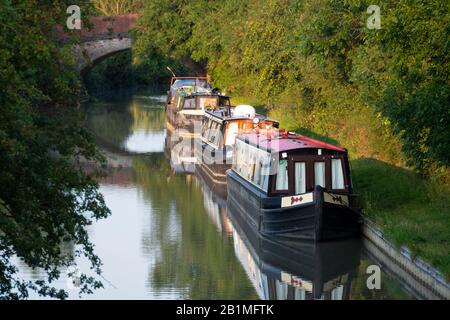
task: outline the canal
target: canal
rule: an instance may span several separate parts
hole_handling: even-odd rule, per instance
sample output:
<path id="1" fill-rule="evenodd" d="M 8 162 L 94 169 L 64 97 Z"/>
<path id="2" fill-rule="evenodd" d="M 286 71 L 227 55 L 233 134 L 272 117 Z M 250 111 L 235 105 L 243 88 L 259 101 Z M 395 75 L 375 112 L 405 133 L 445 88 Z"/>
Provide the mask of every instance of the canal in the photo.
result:
<path id="1" fill-rule="evenodd" d="M 81 298 L 88 299 L 327 299 L 403 299 L 414 298 L 404 286 L 381 269 L 381 289 L 369 289 L 367 285 L 367 268 L 376 263 L 369 258 L 361 240 L 344 241 L 315 245 L 311 243 L 279 243 L 269 239 L 263 240 L 254 235 L 246 228 L 245 221 L 238 221 L 227 209 L 225 200 L 217 197 L 195 172 L 194 167 L 189 163 L 180 163 L 171 158 L 164 106 L 165 96 L 143 92 L 112 101 L 92 103 L 87 108 L 86 124 L 95 135 L 97 143 L 108 159 L 108 176 L 99 180 L 101 191 L 112 214 L 109 218 L 99 221 L 90 227 L 89 232 L 97 253 L 103 262 L 103 288 Z M 28 278 L 39 279 L 40 273 L 22 266 L 22 270 Z M 80 272 L 89 273 L 87 261 L 79 260 Z M 77 288 L 69 287 L 70 299 L 78 299 Z M 67 279 L 63 277 L 58 286 L 67 289 Z"/>

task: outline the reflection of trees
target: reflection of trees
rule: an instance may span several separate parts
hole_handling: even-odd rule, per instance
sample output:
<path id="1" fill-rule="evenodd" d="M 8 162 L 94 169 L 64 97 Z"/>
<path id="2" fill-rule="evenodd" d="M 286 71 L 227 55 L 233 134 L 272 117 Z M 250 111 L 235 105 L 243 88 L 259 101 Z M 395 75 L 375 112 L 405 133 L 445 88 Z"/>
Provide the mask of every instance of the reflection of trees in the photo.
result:
<path id="1" fill-rule="evenodd" d="M 202 194 L 200 188 L 189 175 L 173 175 L 168 162 L 162 156 L 159 161 L 147 157 L 137 157 L 133 166 L 135 182 L 142 186 L 145 197 L 152 202 L 153 214 L 151 218 L 151 233 L 148 237 L 144 236 L 143 241 L 144 250 L 157 254 L 156 261 L 150 275 L 149 284 L 152 288 L 169 291 L 173 289 L 179 292 L 186 290 L 185 297 L 192 299 L 204 298 L 221 299 L 239 299 L 258 298 L 248 280 L 244 271 L 235 257 L 232 242 L 219 234 L 204 209 Z"/>
<path id="2" fill-rule="evenodd" d="M 150 131 L 161 131 L 165 129 L 165 111 L 161 102 L 150 100 L 146 100 L 137 97 L 133 97 L 128 109 L 133 119 L 133 123 L 131 129 L 133 131 L 141 130 Z"/>
<path id="3" fill-rule="evenodd" d="M 133 97 L 129 103 L 125 106 L 123 101 L 112 103 L 93 104 L 89 106 L 89 115 L 87 119 L 87 126 L 94 134 L 99 144 L 106 147 L 111 146 L 115 149 L 122 147 L 123 143 L 134 131 L 163 131 L 165 124 L 165 111 L 162 103 L 155 100 Z"/>
<path id="4" fill-rule="evenodd" d="M 108 104 L 95 104 L 90 106 L 89 115 L 87 119 L 87 126 L 94 134 L 97 140 L 100 145 L 120 147 L 131 132 L 131 128 L 133 121 L 132 115 L 122 105 Z"/>

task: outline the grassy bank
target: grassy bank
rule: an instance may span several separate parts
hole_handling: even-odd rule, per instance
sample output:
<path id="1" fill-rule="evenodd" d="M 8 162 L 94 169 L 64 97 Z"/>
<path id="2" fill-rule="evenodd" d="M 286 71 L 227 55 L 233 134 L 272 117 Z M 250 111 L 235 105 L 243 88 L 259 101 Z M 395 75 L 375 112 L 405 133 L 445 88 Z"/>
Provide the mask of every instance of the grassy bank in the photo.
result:
<path id="1" fill-rule="evenodd" d="M 440 270 L 450 279 L 450 219 L 448 219 L 450 212 L 448 201 L 450 194 L 448 186 L 425 179 L 411 171 L 403 168 L 394 166 L 378 160 L 360 157 L 352 160 L 351 165 L 355 190 L 361 197 L 364 213 L 381 228 L 388 239 L 398 246 L 406 246 L 412 250 L 413 254 L 421 257 Z"/>

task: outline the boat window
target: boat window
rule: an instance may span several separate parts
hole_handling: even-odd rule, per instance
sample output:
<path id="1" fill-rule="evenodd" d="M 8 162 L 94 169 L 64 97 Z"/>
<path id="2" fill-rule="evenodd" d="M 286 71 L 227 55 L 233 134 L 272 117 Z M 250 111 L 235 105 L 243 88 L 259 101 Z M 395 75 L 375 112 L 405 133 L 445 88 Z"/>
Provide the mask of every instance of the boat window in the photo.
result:
<path id="1" fill-rule="evenodd" d="M 244 178 L 247 178 L 248 172 L 248 153 L 247 146 L 248 145 L 244 144 L 242 149 L 241 150 L 241 173 Z"/>
<path id="2" fill-rule="evenodd" d="M 258 185 L 260 185 L 261 177 L 261 160 L 259 156 L 257 156 L 255 160 L 255 166 L 253 178 L 253 182 Z"/>
<path id="3" fill-rule="evenodd" d="M 340 285 L 336 287 L 331 291 L 331 300 L 342 300 L 343 296 L 343 285 Z"/>
<path id="4" fill-rule="evenodd" d="M 342 164 L 342 160 L 340 159 L 332 159 L 331 161 L 332 181 L 332 189 L 344 189 L 344 180 Z"/>
<path id="5" fill-rule="evenodd" d="M 285 300 L 287 299 L 288 289 L 288 285 L 278 280 L 277 279 L 275 283 L 276 295 L 276 299 L 279 300 Z"/>
<path id="6" fill-rule="evenodd" d="M 233 121 L 228 123 L 228 126 L 226 134 L 226 140 L 225 140 L 227 145 L 232 145 L 235 143 L 235 139 L 238 133 L 238 123 L 237 121 Z"/>
<path id="7" fill-rule="evenodd" d="M 287 160 L 279 160 L 277 171 L 276 180 L 276 190 L 288 190 L 288 175 Z"/>
<path id="8" fill-rule="evenodd" d="M 237 164 L 236 162 L 237 171 L 243 176 L 244 176 L 243 171 L 244 173 L 245 161 L 245 143 L 239 141 L 237 151 Z"/>
<path id="9" fill-rule="evenodd" d="M 210 128 L 207 141 L 215 145 L 219 146 L 221 142 L 221 136 L 220 123 L 214 121 Z"/>
<path id="10" fill-rule="evenodd" d="M 198 106 L 199 104 L 199 109 L 203 109 L 209 107 L 213 107 L 217 106 L 217 98 L 215 97 L 199 97 L 199 101 Z"/>
<path id="11" fill-rule="evenodd" d="M 248 175 L 248 180 L 253 181 L 255 173 L 256 155 L 256 150 L 252 149 L 254 148 L 250 148 L 248 149 L 249 153 L 249 159 L 248 168 L 249 166 Z"/>
<path id="12" fill-rule="evenodd" d="M 206 138 L 206 134 L 208 133 L 207 131 L 210 126 L 211 122 L 212 122 L 212 120 L 208 118 L 207 118 L 203 120 L 202 135 L 202 136 Z"/>
<path id="13" fill-rule="evenodd" d="M 295 288 L 294 295 L 294 299 L 297 300 L 306 300 L 306 298 L 305 289 L 301 288 Z"/>
<path id="14" fill-rule="evenodd" d="M 305 162 L 295 162 L 295 194 L 301 194 L 306 192 L 306 166 Z"/>
<path id="15" fill-rule="evenodd" d="M 221 97 L 220 96 L 219 105 L 224 106 L 230 106 L 230 100 L 229 98 Z"/>
<path id="16" fill-rule="evenodd" d="M 183 109 L 196 109 L 196 103 L 195 98 L 185 98 L 184 105 L 183 104 Z"/>
<path id="17" fill-rule="evenodd" d="M 176 106 L 175 108 L 176 110 L 180 110 L 183 104 L 183 102 L 184 98 L 181 96 L 176 96 L 174 100 L 175 100 L 174 103 Z"/>
<path id="18" fill-rule="evenodd" d="M 314 181 L 315 185 L 318 185 L 324 188 L 325 188 L 325 162 L 314 162 Z"/>
<path id="19" fill-rule="evenodd" d="M 241 146 L 240 141 L 236 141 L 236 142 L 233 155 L 234 156 L 234 160 L 232 165 L 234 169 L 238 172 L 240 171 L 240 152 Z"/>
<path id="20" fill-rule="evenodd" d="M 261 186 L 263 190 L 267 191 L 268 187 L 268 181 L 270 170 L 270 156 L 264 152 L 261 164 L 263 166 L 261 167 L 260 186 Z"/>

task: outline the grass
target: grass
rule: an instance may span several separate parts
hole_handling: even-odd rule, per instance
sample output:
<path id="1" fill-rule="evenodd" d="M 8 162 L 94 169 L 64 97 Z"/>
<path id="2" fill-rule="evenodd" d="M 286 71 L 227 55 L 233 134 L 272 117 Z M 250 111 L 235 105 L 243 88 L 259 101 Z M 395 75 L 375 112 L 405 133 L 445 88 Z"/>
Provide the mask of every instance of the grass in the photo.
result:
<path id="1" fill-rule="evenodd" d="M 402 168 L 396 167 L 375 159 L 359 158 L 351 162 L 355 191 L 360 194 L 364 213 L 382 229 L 386 237 L 399 247 L 406 246 L 416 255 L 424 259 L 443 272 L 447 279 L 450 279 L 450 207 L 448 203 L 450 193 L 447 187 L 424 179 L 413 172 Z"/>

